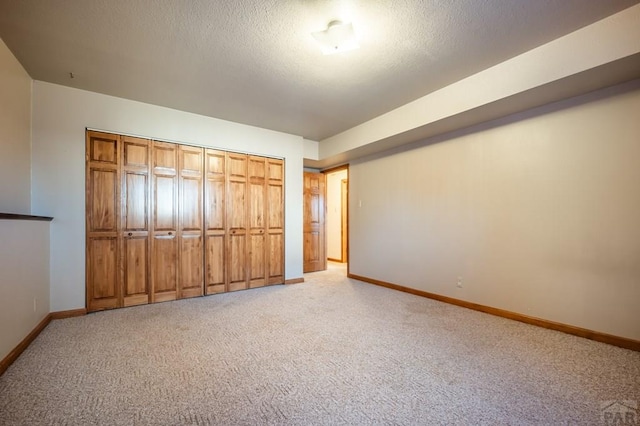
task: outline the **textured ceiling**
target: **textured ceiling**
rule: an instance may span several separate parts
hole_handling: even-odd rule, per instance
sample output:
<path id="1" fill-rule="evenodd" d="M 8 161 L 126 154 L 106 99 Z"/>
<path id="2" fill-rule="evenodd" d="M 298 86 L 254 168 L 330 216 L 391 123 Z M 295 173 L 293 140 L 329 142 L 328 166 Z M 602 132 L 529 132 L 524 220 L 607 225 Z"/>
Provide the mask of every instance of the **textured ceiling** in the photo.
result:
<path id="1" fill-rule="evenodd" d="M 0 0 L 0 36 L 34 80 L 35 79 L 154 104 L 322 140 L 470 75 L 640 2 L 636 0 L 371 0 L 356 1 L 321 0 L 107 0 Z M 334 18 L 353 23 L 362 48 L 343 54 L 324 56 L 309 33 L 321 30 Z"/>

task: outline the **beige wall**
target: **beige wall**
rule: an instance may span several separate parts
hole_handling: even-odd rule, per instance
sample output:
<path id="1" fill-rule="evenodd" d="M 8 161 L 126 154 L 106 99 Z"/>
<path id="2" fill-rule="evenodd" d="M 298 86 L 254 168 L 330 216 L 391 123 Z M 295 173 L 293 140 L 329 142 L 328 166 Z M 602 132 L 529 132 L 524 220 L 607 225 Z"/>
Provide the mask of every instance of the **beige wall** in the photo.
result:
<path id="1" fill-rule="evenodd" d="M 327 208 L 326 222 L 327 242 L 327 257 L 333 259 L 341 259 L 342 254 L 341 252 L 342 246 L 341 242 L 342 236 L 342 218 L 341 211 L 342 207 L 341 196 L 341 181 L 347 178 L 348 170 L 342 170 L 337 172 L 327 174 L 326 179 L 326 190 L 327 198 L 326 202 Z"/>
<path id="2" fill-rule="evenodd" d="M 350 267 L 352 273 L 434 293 L 624 337 L 640 340 L 640 80 L 547 106 L 389 153 L 350 164 Z M 457 278 L 462 276 L 463 288 L 456 287 Z"/>
<path id="3" fill-rule="evenodd" d="M 49 222 L 16 220 L 0 220 L 0 291 L 0 359 L 2 359 L 26 337 L 49 312 Z"/>
<path id="4" fill-rule="evenodd" d="M 32 80 L 1 39 L 0 42 L 0 212 L 26 214 L 30 214 L 30 167 L 31 133 L 31 88 Z"/>
<path id="5" fill-rule="evenodd" d="M 49 312 L 49 222 L 0 219 L 0 359 L 4 358 Z M 30 214 L 31 94 L 32 80 L 0 39 L 0 213 Z"/>

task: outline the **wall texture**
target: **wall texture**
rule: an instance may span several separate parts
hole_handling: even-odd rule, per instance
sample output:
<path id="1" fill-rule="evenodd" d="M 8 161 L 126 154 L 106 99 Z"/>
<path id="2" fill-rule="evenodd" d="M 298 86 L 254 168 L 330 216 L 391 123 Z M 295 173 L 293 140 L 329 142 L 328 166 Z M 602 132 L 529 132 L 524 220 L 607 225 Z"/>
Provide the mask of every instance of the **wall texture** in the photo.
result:
<path id="1" fill-rule="evenodd" d="M 31 125 L 31 94 L 32 80 L 4 43 L 0 40 L 0 205 L 0 212 L 26 214 L 30 214 L 30 181 Z"/>
<path id="2" fill-rule="evenodd" d="M 85 307 L 85 127 L 152 138 L 284 158 L 285 162 L 286 208 L 285 275 L 287 279 L 302 277 L 302 168 L 303 139 L 300 137 L 109 96 L 37 81 L 34 83 L 33 106 L 33 196 L 32 201 L 34 214 L 52 216 L 56 219 L 51 226 L 51 311 L 59 311 Z"/>
<path id="3" fill-rule="evenodd" d="M 619 336 L 640 340 L 640 80 L 550 105 L 352 163 L 350 169 L 350 265 L 351 273 L 413 288 Z M 461 276 L 463 288 L 455 286 Z"/>
<path id="4" fill-rule="evenodd" d="M 0 269 L 1 273 L 0 282 L 0 359 L 2 359 L 22 341 L 49 313 L 49 222 L 16 220 L 0 220 Z"/>
<path id="5" fill-rule="evenodd" d="M 0 359 L 4 358 L 49 313 L 49 222 L 0 220 Z M 31 167 L 30 163 L 31 147 L 31 98 L 32 80 L 0 39 L 0 212 L 30 214 Z"/>

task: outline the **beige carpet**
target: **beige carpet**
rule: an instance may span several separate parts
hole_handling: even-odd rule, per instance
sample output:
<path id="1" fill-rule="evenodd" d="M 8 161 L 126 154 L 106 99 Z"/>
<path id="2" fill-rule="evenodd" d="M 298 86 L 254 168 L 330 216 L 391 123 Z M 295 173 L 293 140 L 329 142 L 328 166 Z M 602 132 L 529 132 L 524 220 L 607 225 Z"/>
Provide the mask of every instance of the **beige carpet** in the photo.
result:
<path id="1" fill-rule="evenodd" d="M 307 275 L 305 284 L 280 286 L 106 312 L 52 322 L 0 379 L 0 425 L 182 425 L 329 424 L 476 425 L 481 424 L 600 425 L 607 401 L 623 401 L 627 407 L 640 399 L 640 353 L 607 345 L 347 279 L 342 268 L 333 265 L 329 271 Z"/>

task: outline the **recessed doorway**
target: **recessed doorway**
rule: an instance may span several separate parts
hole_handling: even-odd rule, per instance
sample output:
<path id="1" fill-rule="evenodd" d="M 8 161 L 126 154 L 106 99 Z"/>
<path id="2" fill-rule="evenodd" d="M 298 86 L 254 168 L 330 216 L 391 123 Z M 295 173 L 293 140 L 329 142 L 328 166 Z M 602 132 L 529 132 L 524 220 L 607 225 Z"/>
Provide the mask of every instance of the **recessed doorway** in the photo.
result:
<path id="1" fill-rule="evenodd" d="M 348 258 L 348 164 L 325 172 L 326 176 L 326 201 L 327 207 L 326 222 L 327 260 L 347 264 Z"/>

